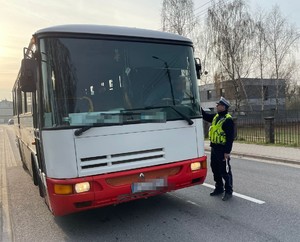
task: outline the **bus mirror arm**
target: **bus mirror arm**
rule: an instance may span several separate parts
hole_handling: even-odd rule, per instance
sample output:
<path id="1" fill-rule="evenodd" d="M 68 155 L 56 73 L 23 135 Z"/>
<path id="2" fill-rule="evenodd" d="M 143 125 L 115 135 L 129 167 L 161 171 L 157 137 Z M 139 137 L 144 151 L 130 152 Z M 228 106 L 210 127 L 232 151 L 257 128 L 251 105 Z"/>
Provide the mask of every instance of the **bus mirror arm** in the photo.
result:
<path id="1" fill-rule="evenodd" d="M 200 79 L 201 75 L 201 68 L 202 70 L 201 65 L 201 60 L 199 58 L 195 58 L 195 65 L 196 71 L 197 79 Z"/>
<path id="2" fill-rule="evenodd" d="M 209 73 L 206 71 L 202 72 L 202 67 L 201 60 L 199 58 L 195 58 L 195 64 L 197 79 L 201 79 L 200 78 L 202 74 L 206 75 Z"/>

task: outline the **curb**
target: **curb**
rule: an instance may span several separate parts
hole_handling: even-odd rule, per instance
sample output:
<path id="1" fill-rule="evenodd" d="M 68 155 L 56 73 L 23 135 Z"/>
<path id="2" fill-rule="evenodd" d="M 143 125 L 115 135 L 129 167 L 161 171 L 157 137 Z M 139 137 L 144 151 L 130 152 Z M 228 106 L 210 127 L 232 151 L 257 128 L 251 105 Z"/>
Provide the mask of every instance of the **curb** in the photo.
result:
<path id="1" fill-rule="evenodd" d="M 231 152 L 232 155 L 241 157 L 246 158 L 262 159 L 265 160 L 276 162 L 283 163 L 287 164 L 300 165 L 300 162 L 296 160 L 289 160 L 282 158 L 274 157 L 270 156 L 266 156 L 251 154 L 247 153 L 235 152 Z M 205 148 L 206 153 L 207 152 L 210 152 L 210 148 Z"/>

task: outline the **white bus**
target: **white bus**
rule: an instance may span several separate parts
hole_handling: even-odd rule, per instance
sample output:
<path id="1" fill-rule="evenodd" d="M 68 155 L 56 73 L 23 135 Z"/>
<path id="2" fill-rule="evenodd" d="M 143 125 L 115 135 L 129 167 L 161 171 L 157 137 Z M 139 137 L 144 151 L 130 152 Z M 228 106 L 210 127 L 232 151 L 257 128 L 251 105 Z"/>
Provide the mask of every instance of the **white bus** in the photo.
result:
<path id="1" fill-rule="evenodd" d="M 203 129 L 197 80 L 200 73 L 200 64 L 194 59 L 192 42 L 187 38 L 169 33 L 133 28 L 90 25 L 64 25 L 42 29 L 34 33 L 28 48 L 24 48 L 24 56 L 18 77 L 13 88 L 14 118 L 17 140 L 23 164 L 32 176 L 34 184 L 38 186 L 40 194 L 45 200 L 51 212 L 58 216 L 147 197 L 203 183 L 207 173 L 206 157 L 204 151 Z"/>

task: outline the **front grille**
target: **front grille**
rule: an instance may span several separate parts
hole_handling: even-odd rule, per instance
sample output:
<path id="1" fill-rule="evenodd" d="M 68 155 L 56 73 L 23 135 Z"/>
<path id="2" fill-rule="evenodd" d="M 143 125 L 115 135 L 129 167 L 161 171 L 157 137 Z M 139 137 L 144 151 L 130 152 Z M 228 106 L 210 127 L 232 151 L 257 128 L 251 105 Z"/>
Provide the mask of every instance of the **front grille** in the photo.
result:
<path id="1" fill-rule="evenodd" d="M 82 170 L 85 170 L 93 168 L 104 167 L 118 165 L 126 163 L 126 164 L 131 163 L 145 161 L 152 161 L 164 159 L 165 155 L 163 148 L 156 148 L 154 149 L 142 150 L 138 151 L 123 153 L 118 153 L 105 155 L 101 155 L 92 157 L 85 157 L 80 159 L 81 161 L 80 165 Z"/>
<path id="2" fill-rule="evenodd" d="M 149 180 L 159 178 L 166 178 L 171 177 L 177 174 L 181 171 L 182 167 L 181 166 L 175 166 L 177 167 L 166 168 L 162 169 L 162 168 L 157 169 L 159 170 L 155 170 L 143 172 L 144 176 L 144 179 Z M 135 182 L 140 182 L 141 180 L 140 176 L 140 172 L 139 172 L 132 174 L 128 175 L 124 175 L 110 178 L 106 179 L 107 184 L 111 185 L 112 186 L 119 186 L 131 184 Z"/>

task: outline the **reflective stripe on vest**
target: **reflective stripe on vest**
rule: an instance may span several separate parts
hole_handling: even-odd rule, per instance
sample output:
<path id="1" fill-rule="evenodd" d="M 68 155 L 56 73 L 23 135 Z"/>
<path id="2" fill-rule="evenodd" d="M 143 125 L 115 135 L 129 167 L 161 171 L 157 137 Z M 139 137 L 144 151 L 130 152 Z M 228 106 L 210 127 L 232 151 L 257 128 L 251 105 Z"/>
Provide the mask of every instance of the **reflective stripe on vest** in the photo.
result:
<path id="1" fill-rule="evenodd" d="M 216 114 L 214 118 L 213 119 L 212 124 L 209 129 L 209 138 L 212 143 L 217 144 L 223 144 L 223 146 L 226 142 L 226 135 L 223 129 L 222 130 L 222 126 L 226 119 L 229 119 L 233 117 L 229 114 L 224 115 L 226 116 L 220 118 L 217 123 L 217 119 L 219 118 L 219 114 Z"/>

